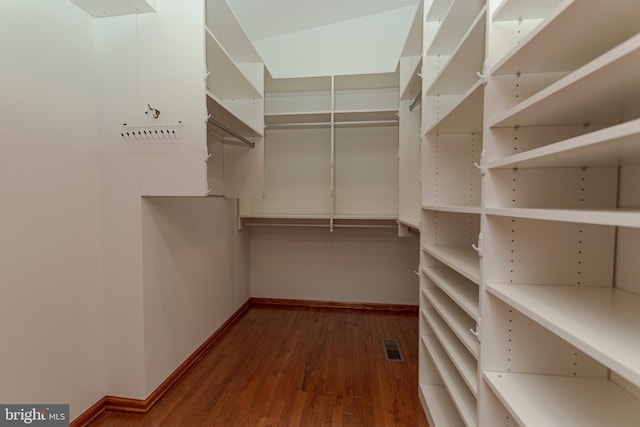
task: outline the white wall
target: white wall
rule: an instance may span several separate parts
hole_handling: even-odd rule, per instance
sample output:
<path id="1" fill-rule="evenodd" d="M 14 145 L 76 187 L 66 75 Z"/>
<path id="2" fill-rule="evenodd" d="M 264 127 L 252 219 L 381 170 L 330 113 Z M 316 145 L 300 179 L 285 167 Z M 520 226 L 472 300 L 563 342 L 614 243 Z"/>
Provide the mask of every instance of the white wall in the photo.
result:
<path id="1" fill-rule="evenodd" d="M 145 358 L 146 390 L 153 391 L 181 363 L 236 311 L 249 297 L 249 246 L 248 231 L 237 232 L 236 200 L 213 197 L 204 198 L 188 197 L 151 197 L 143 199 L 144 315 L 145 334 L 144 345 Z"/>
<path id="2" fill-rule="evenodd" d="M 403 47 L 416 10 L 416 6 L 408 6 L 402 8 L 288 34 L 253 41 L 255 46 L 267 66 L 273 77 L 291 77 L 338 74 L 349 74 L 391 72 L 395 71 Z"/>
<path id="3" fill-rule="evenodd" d="M 413 273 L 418 267 L 419 239 L 411 237 L 397 238 L 397 229 L 335 229 L 332 234 L 328 228 L 309 228 L 255 227 L 251 229 L 251 293 L 253 297 L 331 301 L 418 305 L 418 277 Z"/>
<path id="4" fill-rule="evenodd" d="M 100 170 L 93 59 L 93 19 L 66 0 L 2 0 L 0 6 L 0 174 L 0 403 L 70 403 L 72 418 L 78 415 L 105 395 L 106 389 L 104 358 L 100 186 Z"/>

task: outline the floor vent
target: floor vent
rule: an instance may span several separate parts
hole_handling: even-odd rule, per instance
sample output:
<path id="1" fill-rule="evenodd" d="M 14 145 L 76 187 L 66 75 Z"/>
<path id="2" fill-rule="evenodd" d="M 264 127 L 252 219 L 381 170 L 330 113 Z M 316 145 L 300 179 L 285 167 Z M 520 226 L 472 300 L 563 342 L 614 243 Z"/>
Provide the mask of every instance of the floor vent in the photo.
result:
<path id="1" fill-rule="evenodd" d="M 386 360 L 391 361 L 404 361 L 399 345 L 397 340 L 388 339 L 384 339 L 383 344 L 385 355 Z"/>

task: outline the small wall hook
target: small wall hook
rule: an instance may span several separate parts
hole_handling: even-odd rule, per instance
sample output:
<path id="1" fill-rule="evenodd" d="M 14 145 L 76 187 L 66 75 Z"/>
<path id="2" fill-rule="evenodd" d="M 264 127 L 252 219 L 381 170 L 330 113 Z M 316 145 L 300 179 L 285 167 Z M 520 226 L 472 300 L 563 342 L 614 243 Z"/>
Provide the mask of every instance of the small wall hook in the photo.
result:
<path id="1" fill-rule="evenodd" d="M 149 114 L 150 112 L 153 116 L 155 120 L 156 119 L 159 117 L 160 113 L 160 111 L 150 106 L 150 104 L 146 104 L 148 105 L 148 109 L 145 113 L 145 114 Z"/>

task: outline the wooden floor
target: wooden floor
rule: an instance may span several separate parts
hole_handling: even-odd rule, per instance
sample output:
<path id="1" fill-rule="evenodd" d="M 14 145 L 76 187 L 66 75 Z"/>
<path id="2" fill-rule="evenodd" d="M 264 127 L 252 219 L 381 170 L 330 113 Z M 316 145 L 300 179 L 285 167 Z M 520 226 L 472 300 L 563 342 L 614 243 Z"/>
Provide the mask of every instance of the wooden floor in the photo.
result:
<path id="1" fill-rule="evenodd" d="M 418 323 L 417 314 L 345 309 L 328 309 L 253 305 L 231 330 L 145 415 L 105 412 L 92 423 L 92 427 L 153 426 L 333 426 L 429 426 L 419 403 L 417 379 Z M 386 361 L 382 345 L 383 339 L 397 339 L 406 361 Z"/>

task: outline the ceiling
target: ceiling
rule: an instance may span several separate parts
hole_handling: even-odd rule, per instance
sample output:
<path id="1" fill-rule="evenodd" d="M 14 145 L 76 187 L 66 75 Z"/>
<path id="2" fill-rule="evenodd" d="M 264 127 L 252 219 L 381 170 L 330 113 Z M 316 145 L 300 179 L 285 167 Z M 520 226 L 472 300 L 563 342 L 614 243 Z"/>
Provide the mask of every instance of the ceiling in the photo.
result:
<path id="1" fill-rule="evenodd" d="M 295 32 L 383 12 L 417 4 L 418 0 L 227 0 L 236 14 L 240 22 L 252 40 L 258 40 Z"/>

